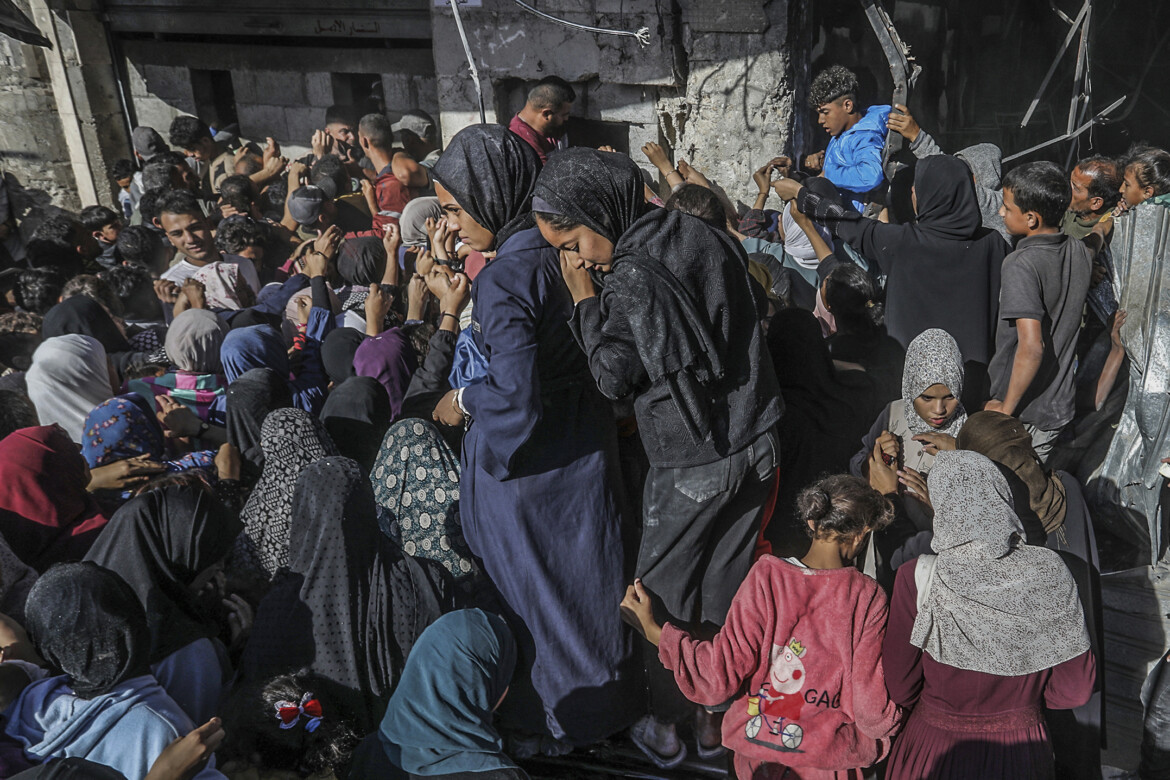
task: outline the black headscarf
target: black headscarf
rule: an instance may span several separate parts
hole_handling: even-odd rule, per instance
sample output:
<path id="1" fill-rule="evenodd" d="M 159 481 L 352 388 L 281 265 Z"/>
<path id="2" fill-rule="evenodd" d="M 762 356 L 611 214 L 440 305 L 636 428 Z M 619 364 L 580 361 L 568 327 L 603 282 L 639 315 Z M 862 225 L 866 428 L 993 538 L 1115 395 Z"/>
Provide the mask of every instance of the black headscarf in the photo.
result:
<path id="1" fill-rule="evenodd" d="M 619 239 L 649 208 L 645 203 L 644 186 L 640 168 L 626 155 L 579 147 L 559 152 L 551 158 L 539 177 L 534 194 L 544 205 L 534 211 L 552 209 L 547 212 L 571 217 L 616 245 Z"/>
<path id="2" fill-rule="evenodd" d="M 341 327 L 331 330 L 322 343 L 321 350 L 322 361 L 328 377 L 335 385 L 339 385 L 349 378 L 356 376 L 354 357 L 358 348 L 366 338 L 367 335 L 352 327 Z"/>
<path id="3" fill-rule="evenodd" d="M 150 635 L 144 610 L 132 588 L 117 575 L 91 562 L 56 564 L 44 573 L 30 591 L 26 607 L 26 628 L 38 652 L 51 666 L 65 674 L 73 691 L 81 698 L 90 699 L 108 692 L 123 681 L 149 673 Z"/>
<path id="4" fill-rule="evenodd" d="M 970 169 L 961 159 L 947 155 L 934 155 L 918 161 L 915 168 L 914 189 L 917 202 L 917 224 L 920 230 L 944 239 L 955 240 L 973 239 L 982 226 L 982 217 Z"/>
<path id="5" fill-rule="evenodd" d="M 129 501 L 116 512 L 87 555 L 87 559 L 120 575 L 133 589 L 145 608 L 151 635 L 151 662 L 155 663 L 198 639 L 212 636 L 217 632 L 207 624 L 189 587 L 198 575 L 224 558 L 242 529 L 242 523 L 207 490 L 189 486 L 170 486 L 148 492 Z"/>
<path id="6" fill-rule="evenodd" d="M 337 268 L 340 275 L 347 284 L 365 287 L 381 283 L 387 262 L 387 255 L 381 239 L 373 237 L 347 238 L 341 245 L 337 260 Z"/>
<path id="7" fill-rule="evenodd" d="M 354 376 L 344 381 L 329 393 L 321 413 L 321 420 L 342 455 L 354 459 L 367 474 L 372 470 L 384 436 L 392 421 L 392 410 L 390 400 L 383 386 L 375 378 Z"/>
<path id="8" fill-rule="evenodd" d="M 45 339 L 70 334 L 86 335 L 98 340 L 120 371 L 124 373 L 132 358 L 133 348 L 122 334 L 105 308 L 101 304 L 85 295 L 77 294 L 55 305 L 45 314 L 42 327 L 42 334 Z"/>
<path id="9" fill-rule="evenodd" d="M 495 235 L 495 247 L 500 248 L 513 233 L 535 226 L 531 214 L 531 201 L 541 163 L 536 151 L 525 141 L 501 125 L 473 125 L 457 133 L 446 148 L 432 172 L 434 179 L 450 192 L 462 209 L 476 222 Z"/>
<path id="10" fill-rule="evenodd" d="M 226 396 L 226 425 L 228 441 L 241 451 L 243 476 L 246 482 L 255 482 L 261 474 L 265 459 L 261 443 L 261 430 L 264 420 L 271 410 L 292 407 L 292 396 L 287 381 L 271 368 L 256 368 L 246 372 L 229 385 Z"/>
<path id="11" fill-rule="evenodd" d="M 410 650 L 425 628 L 443 612 L 450 593 L 441 566 L 403 556 L 379 530 L 370 480 L 353 460 L 335 456 L 320 459 L 303 470 L 295 487 L 290 531 L 288 569 L 279 575 L 258 608 L 252 634 L 243 656 L 244 677 L 255 682 L 285 671 L 305 668 L 337 684 L 336 690 L 326 692 L 368 733 L 379 722 Z"/>
<path id="12" fill-rule="evenodd" d="M 726 307 L 734 286 L 748 290 L 746 254 L 725 234 L 686 214 L 645 206 L 641 171 L 628 156 L 581 148 L 567 150 L 551 157 L 539 179 L 536 194 L 540 212 L 546 208 L 586 226 L 614 243 L 612 271 L 603 278 L 606 293 L 614 295 L 629 323 L 640 358 L 652 382 L 665 381 L 692 440 L 701 444 L 710 434 L 712 396 L 708 387 L 723 377 L 724 368 L 720 355 L 725 349 L 732 319 Z"/>

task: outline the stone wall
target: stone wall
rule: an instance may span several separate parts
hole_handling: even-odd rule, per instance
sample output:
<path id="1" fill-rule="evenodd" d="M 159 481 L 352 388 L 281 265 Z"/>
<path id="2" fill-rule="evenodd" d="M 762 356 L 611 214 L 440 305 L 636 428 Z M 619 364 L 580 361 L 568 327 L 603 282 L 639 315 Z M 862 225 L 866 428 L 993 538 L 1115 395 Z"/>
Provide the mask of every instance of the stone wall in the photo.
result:
<path id="1" fill-rule="evenodd" d="M 637 161 L 652 172 L 639 150 L 646 141 L 659 141 L 712 177 L 736 199 L 749 201 L 755 197 L 750 173 L 777 154 L 787 153 L 794 129 L 793 66 L 788 18 L 806 0 L 728 0 L 716 4 L 691 0 L 669 3 L 652 0 L 593 0 L 583 5 L 575 0 L 553 0 L 541 4 L 540 10 L 580 24 L 626 30 L 648 27 L 653 40 L 643 48 L 634 39 L 574 30 L 534 16 L 507 0 L 483 0 L 482 7 L 460 7 L 482 85 L 488 121 L 507 121 L 521 103 L 522 87 L 552 73 L 572 82 L 579 92 L 573 115 L 587 120 L 620 123 L 628 134 L 626 145 Z M 474 87 L 449 7 L 432 10 L 432 29 L 443 133 L 446 138 L 478 119 Z"/>
<path id="2" fill-rule="evenodd" d="M 45 214 L 56 206 L 77 211 L 80 207 L 68 151 L 66 147 L 50 78 L 42 49 L 0 35 L 0 170 L 26 240 Z M 28 6 L 17 0 L 27 14 Z"/>

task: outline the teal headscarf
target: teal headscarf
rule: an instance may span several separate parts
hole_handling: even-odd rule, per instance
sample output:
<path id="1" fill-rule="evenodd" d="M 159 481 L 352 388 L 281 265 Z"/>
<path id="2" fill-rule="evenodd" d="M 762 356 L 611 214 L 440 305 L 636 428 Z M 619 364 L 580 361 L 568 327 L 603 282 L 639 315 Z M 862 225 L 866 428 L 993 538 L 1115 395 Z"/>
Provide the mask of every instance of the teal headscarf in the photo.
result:
<path id="1" fill-rule="evenodd" d="M 517 768 L 504 753 L 502 739 L 492 724 L 493 710 L 510 684 L 516 658 L 515 643 L 503 619 L 478 609 L 456 611 L 443 616 L 427 628 L 412 649 L 380 727 L 379 738 L 391 762 L 412 775 L 427 776 Z"/>

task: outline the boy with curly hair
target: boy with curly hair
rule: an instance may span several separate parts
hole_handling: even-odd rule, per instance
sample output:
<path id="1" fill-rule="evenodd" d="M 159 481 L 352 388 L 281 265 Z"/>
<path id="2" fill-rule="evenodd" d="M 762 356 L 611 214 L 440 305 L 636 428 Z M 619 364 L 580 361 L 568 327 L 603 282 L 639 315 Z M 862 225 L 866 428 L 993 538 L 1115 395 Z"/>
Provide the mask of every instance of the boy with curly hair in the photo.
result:
<path id="1" fill-rule="evenodd" d="M 810 156 L 811 166 L 821 168 L 824 174 L 859 211 L 863 210 L 869 194 L 885 182 L 882 159 L 891 107 L 887 105 L 871 106 L 863 113 L 858 102 L 859 84 L 856 74 L 842 66 L 834 65 L 818 74 L 810 87 L 809 104 L 817 112 L 818 122 L 831 137 L 825 152 Z"/>

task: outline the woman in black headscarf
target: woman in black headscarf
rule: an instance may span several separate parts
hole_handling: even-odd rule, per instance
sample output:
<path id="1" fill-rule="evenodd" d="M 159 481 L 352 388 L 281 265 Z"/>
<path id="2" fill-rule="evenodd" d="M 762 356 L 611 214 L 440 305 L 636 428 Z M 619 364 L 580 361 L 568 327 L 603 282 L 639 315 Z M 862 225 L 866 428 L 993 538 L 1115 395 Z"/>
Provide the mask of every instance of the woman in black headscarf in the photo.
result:
<path id="1" fill-rule="evenodd" d="M 144 778 L 165 747 L 192 730 L 194 725 L 149 673 L 150 633 L 142 605 L 131 587 L 119 576 L 90 562 L 58 564 L 47 571 L 30 592 L 26 610 L 27 628 L 38 652 L 58 674 L 30 683 L 5 713 L 5 733 L 21 742 L 27 756 L 42 762 L 74 755 L 112 768 L 128 778 Z M 213 769 L 197 777 L 220 776 Z"/>
<path id="2" fill-rule="evenodd" d="M 345 707 L 344 717 L 352 717 L 364 733 L 372 730 L 381 718 L 409 651 L 424 629 L 450 607 L 449 583 L 441 566 L 403 556 L 379 530 L 370 480 L 352 459 L 328 456 L 307 467 L 296 481 L 290 530 L 288 566 L 259 605 L 253 630 L 244 654 L 243 671 L 246 681 L 264 681 L 278 674 L 306 668 L 336 684 L 336 690 L 314 692 Z"/>
<path id="3" fill-rule="evenodd" d="M 622 595 L 624 557 L 615 428 L 612 410 L 596 389 L 568 325 L 573 305 L 562 280 L 558 256 L 533 226 L 530 203 L 541 162 L 532 147 L 502 126 L 480 125 L 458 132 L 434 169 L 436 190 L 449 227 L 476 251 L 496 250 L 498 256 L 478 274 L 473 289 L 472 340 L 488 364 L 484 378 L 441 397 L 433 417 L 449 426 L 471 421 L 462 450 L 460 510 L 466 541 L 501 594 L 520 647 L 517 680 L 501 715 L 515 727 L 575 744 L 589 744 L 628 725 L 637 712 L 637 677 L 630 632 L 605 600 Z"/>
<path id="4" fill-rule="evenodd" d="M 796 197 L 799 209 L 831 229 L 886 274 L 886 325 L 889 333 L 905 347 L 919 334 L 931 328 L 941 328 L 954 336 L 967 363 L 969 400 L 982 401 L 977 396 L 986 392 L 986 367 L 993 350 L 998 308 L 1001 265 L 1010 248 L 996 231 L 985 227 L 970 170 L 964 162 L 952 156 L 938 155 L 917 161 L 914 175 L 913 200 L 918 218 L 911 224 L 894 225 L 863 218 L 826 179 L 810 179 L 805 187 L 792 180 L 781 183 L 776 191 L 786 198 Z M 979 408 L 982 403 L 972 403 L 970 408 Z"/>
<path id="5" fill-rule="evenodd" d="M 340 454 L 353 459 L 361 466 L 364 473 L 368 474 L 373 467 L 384 436 L 393 419 L 391 404 L 383 386 L 374 378 L 363 376 L 354 376 L 344 381 L 330 392 L 321 414 L 321 420 L 330 437 L 337 445 Z"/>
<path id="6" fill-rule="evenodd" d="M 226 421 L 228 441 L 241 452 L 241 479 L 248 485 L 254 484 L 260 477 L 266 459 L 261 444 L 261 430 L 265 419 L 271 411 L 292 406 L 292 398 L 287 380 L 271 368 L 256 368 L 245 372 L 229 385 L 226 397 Z"/>
<path id="7" fill-rule="evenodd" d="M 58 303 L 45 314 L 41 333 L 45 339 L 70 334 L 86 335 L 96 339 L 102 344 L 123 380 L 127 370 L 137 359 L 145 360 L 146 354 L 135 352 L 106 309 L 99 303 L 85 295 L 78 294 Z"/>
<path id="8" fill-rule="evenodd" d="M 571 324 L 600 390 L 611 399 L 631 400 L 651 468 L 644 489 L 644 523 L 637 573 L 661 601 L 672 622 L 696 630 L 722 626 L 734 594 L 751 566 L 752 554 L 774 478 L 776 461 L 773 429 L 784 406 L 758 323 L 759 315 L 749 281 L 747 257 L 737 241 L 693 216 L 645 205 L 640 168 L 625 155 L 580 148 L 553 154 L 538 181 L 533 204 L 541 234 L 564 255 L 560 269 L 574 301 Z M 676 765 L 686 754 L 673 725 L 695 710 L 655 658 L 649 661 L 653 717 L 638 722 L 630 734 L 660 767 Z M 708 722 L 701 750 L 719 748 Z"/>
<path id="9" fill-rule="evenodd" d="M 347 379 L 356 376 L 354 361 L 357 350 L 366 338 L 366 334 L 352 327 L 340 327 L 334 329 L 327 335 L 322 344 L 321 354 L 326 373 L 334 386 L 340 385 Z"/>
<path id="10" fill-rule="evenodd" d="M 785 403 L 785 413 L 776 428 L 780 442 L 779 484 L 775 509 L 765 533 L 778 557 L 802 556 L 807 552 L 810 541 L 806 528 L 796 525 L 794 512 L 797 493 L 822 475 L 845 472 L 861 438 L 880 409 L 873 379 L 863 370 L 837 371 L 816 318 L 809 310 L 790 308 L 778 312 L 769 323 L 767 342 Z"/>
<path id="11" fill-rule="evenodd" d="M 151 637 L 150 659 L 156 679 L 195 722 L 203 723 L 215 714 L 224 681 L 231 675 L 225 649 L 216 638 L 219 627 L 211 620 L 194 585 L 209 582 L 239 535 L 243 524 L 214 498 L 210 491 L 199 487 L 170 486 L 150 491 L 127 502 L 115 513 L 86 558 L 119 575 L 131 586 L 146 610 Z"/>

